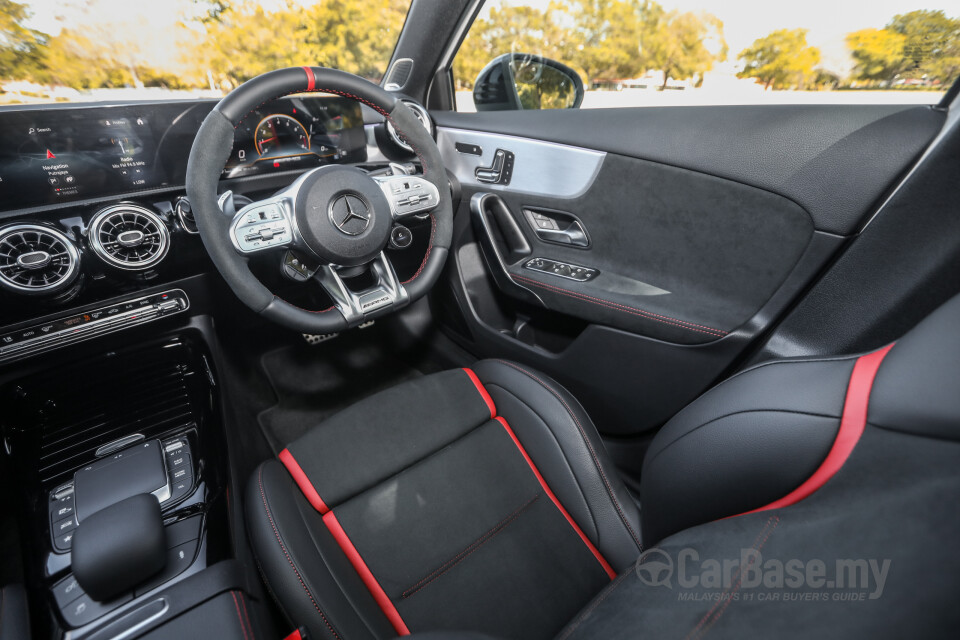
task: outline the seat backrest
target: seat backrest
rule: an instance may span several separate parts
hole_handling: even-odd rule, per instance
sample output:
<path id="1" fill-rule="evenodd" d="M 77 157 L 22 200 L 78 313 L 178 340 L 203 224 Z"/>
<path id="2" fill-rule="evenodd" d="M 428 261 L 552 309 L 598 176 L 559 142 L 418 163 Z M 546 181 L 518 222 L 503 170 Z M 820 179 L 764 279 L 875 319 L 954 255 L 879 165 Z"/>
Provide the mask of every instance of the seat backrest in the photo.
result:
<path id="1" fill-rule="evenodd" d="M 684 528 L 774 505 L 814 478 L 829 481 L 830 474 L 824 476 L 825 461 L 835 458 L 844 420 L 850 420 L 852 394 L 863 393 L 866 426 L 928 437 L 960 440 L 960 295 L 943 305 L 886 351 L 861 356 L 781 361 L 760 364 L 723 382 L 684 409 L 656 435 L 645 457 L 641 487 L 643 539 L 647 547 Z M 862 377 L 870 365 L 869 380 Z"/>

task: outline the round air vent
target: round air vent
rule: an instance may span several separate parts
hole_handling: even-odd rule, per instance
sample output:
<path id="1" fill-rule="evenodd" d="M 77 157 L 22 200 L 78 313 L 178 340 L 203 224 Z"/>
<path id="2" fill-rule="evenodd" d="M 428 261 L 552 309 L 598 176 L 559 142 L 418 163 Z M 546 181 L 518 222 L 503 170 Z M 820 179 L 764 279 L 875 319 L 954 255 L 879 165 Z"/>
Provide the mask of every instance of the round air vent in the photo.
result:
<path id="1" fill-rule="evenodd" d="M 33 294 L 49 293 L 63 289 L 73 282 L 79 273 L 79 252 L 71 240 L 61 232 L 49 227 L 32 224 L 19 224 L 0 229 L 0 285 L 8 289 L 22 293 Z"/>
<path id="2" fill-rule="evenodd" d="M 433 123 L 426 109 L 418 103 L 407 99 L 401 99 L 402 102 L 411 109 L 416 117 L 430 134 L 433 135 Z M 392 139 L 396 144 L 409 151 L 413 151 L 412 147 L 401 139 L 391 121 L 387 120 L 387 129 Z"/>
<path id="3" fill-rule="evenodd" d="M 88 236 L 92 248 L 103 260 L 112 265 L 127 270 L 141 270 L 154 266 L 164 258 L 169 248 L 170 240 L 167 228 L 163 220 L 155 213 L 146 208 L 135 205 L 125 204 L 108 207 L 98 212 L 91 221 Z"/>

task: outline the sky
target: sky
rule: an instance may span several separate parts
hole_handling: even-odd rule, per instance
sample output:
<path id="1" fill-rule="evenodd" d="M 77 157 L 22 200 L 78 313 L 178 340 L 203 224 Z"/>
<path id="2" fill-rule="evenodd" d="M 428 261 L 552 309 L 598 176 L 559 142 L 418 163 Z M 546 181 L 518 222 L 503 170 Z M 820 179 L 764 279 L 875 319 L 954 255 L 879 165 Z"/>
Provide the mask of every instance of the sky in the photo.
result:
<path id="1" fill-rule="evenodd" d="M 851 64 L 844 42 L 846 33 L 865 28 L 882 28 L 894 15 L 918 9 L 943 9 L 948 16 L 960 17 L 960 0 L 933 0 L 914 2 L 907 0 L 806 0 L 785 2 L 781 0 L 658 0 L 665 8 L 686 11 L 707 11 L 723 21 L 732 64 L 737 54 L 758 38 L 780 28 L 809 28 L 808 42 L 821 49 L 823 67 L 841 73 L 848 72 Z M 34 14 L 30 26 L 54 35 L 62 26 L 87 22 L 135 33 L 145 57 L 164 65 L 176 61 L 176 23 L 198 10 L 191 0 L 18 0 L 26 3 Z M 546 7 L 549 0 L 488 0 L 488 6 L 502 4 Z M 306 4 L 316 0 L 298 0 Z M 267 0 L 267 5 L 279 0 Z"/>

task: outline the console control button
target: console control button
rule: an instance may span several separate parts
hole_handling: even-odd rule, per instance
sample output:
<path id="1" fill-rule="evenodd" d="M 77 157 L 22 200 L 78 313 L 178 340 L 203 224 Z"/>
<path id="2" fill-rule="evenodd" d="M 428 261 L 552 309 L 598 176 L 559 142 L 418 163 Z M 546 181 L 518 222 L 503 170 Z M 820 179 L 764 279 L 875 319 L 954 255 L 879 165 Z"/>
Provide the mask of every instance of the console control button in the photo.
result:
<path id="1" fill-rule="evenodd" d="M 132 599 L 132 594 L 126 594 L 108 602 L 101 603 L 93 600 L 89 595 L 85 594 L 69 603 L 61 609 L 65 621 L 72 627 L 80 627 L 93 621 Z"/>
<path id="2" fill-rule="evenodd" d="M 192 564 L 198 545 L 197 539 L 182 544 L 168 550 L 166 564 L 162 571 L 135 590 L 138 597 L 167 582 L 186 570 Z"/>
<path id="3" fill-rule="evenodd" d="M 59 608 L 63 610 L 66 605 L 80 597 L 85 593 L 73 575 L 71 574 L 55 585 L 52 590 L 54 598 Z"/>
<path id="4" fill-rule="evenodd" d="M 54 538 L 54 545 L 57 550 L 63 552 L 69 551 L 71 549 L 74 532 L 73 530 L 69 531 L 69 532 Z"/>
<path id="5" fill-rule="evenodd" d="M 184 497 L 189 494 L 192 488 L 192 478 L 188 473 L 188 475 L 172 482 L 171 489 L 171 494 L 169 500 L 170 502 L 174 502 Z"/>
<path id="6" fill-rule="evenodd" d="M 73 494 L 56 501 L 51 504 L 51 518 L 54 522 L 69 517 L 74 517 L 74 503 Z"/>
<path id="7" fill-rule="evenodd" d="M 71 517 L 60 520 L 54 523 L 53 527 L 54 535 L 59 536 L 70 531 L 71 531 L 77 527 L 77 522 L 75 517 L 71 516 Z"/>
<path id="8" fill-rule="evenodd" d="M 581 282 L 587 282 L 599 275 L 599 271 L 595 269 L 578 265 L 556 261 L 544 258 L 533 258 L 524 263 L 524 268 L 535 271 Z"/>
<path id="9" fill-rule="evenodd" d="M 168 469 L 172 472 L 183 469 L 187 470 L 188 475 L 192 475 L 192 466 L 190 453 L 182 452 L 178 455 L 172 456 L 168 455 L 167 460 Z M 178 478 L 174 477 L 175 481 Z"/>

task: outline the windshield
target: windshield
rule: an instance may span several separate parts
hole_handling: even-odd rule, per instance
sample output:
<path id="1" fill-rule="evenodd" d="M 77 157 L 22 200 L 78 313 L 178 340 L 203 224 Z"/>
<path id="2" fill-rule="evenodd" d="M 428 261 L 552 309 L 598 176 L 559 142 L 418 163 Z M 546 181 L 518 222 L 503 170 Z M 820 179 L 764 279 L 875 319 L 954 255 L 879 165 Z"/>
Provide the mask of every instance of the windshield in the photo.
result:
<path id="1" fill-rule="evenodd" d="M 405 19 L 410 0 L 159 0 L 0 0 L 0 104 L 133 100 L 219 98 L 243 82 L 262 73 L 283 67 L 313 65 L 338 68 L 378 83 L 387 66 Z"/>

